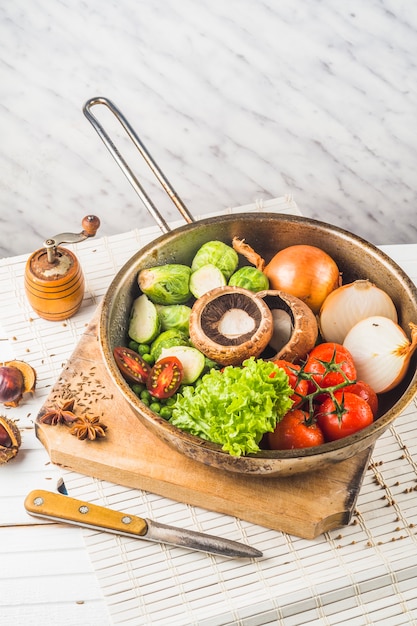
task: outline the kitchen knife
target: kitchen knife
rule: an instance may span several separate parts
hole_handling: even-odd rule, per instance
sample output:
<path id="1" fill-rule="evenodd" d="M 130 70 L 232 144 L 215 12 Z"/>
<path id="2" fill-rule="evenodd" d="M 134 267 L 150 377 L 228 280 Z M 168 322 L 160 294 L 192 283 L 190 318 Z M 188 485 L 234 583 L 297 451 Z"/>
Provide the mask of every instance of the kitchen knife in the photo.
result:
<path id="1" fill-rule="evenodd" d="M 34 490 L 27 495 L 24 504 L 26 510 L 34 516 L 131 537 L 155 542 L 159 542 L 229 557 L 240 557 L 253 558 L 262 556 L 262 552 L 250 546 L 234 541 L 203 533 L 162 524 L 158 522 L 72 498 L 68 496 L 44 490 Z"/>

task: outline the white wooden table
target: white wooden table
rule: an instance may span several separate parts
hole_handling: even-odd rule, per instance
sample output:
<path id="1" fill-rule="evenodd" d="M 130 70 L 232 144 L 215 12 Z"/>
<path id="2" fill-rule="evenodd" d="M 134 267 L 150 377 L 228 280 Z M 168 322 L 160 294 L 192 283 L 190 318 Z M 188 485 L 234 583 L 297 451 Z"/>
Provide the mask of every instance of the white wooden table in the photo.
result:
<path id="1" fill-rule="evenodd" d="M 417 462 L 416 401 L 377 442 L 372 463 L 366 474 L 352 524 L 309 541 L 273 531 L 229 517 L 54 467 L 35 435 L 32 421 L 77 343 L 116 270 L 140 247 L 160 234 L 156 228 L 105 238 L 93 239 L 73 247 L 82 264 L 86 280 L 86 296 L 78 315 L 64 323 L 50 323 L 36 317 L 30 309 L 23 292 L 24 256 L 0 260 L 0 361 L 11 357 L 25 359 L 37 369 L 38 382 L 35 396 L 7 414 L 18 420 L 23 432 L 23 446 L 17 458 L 0 469 L 0 537 L 2 546 L 0 576 L 0 623 L 19 625 L 72 625 L 141 624 L 219 626 L 227 624 L 250 626 L 281 623 L 290 626 L 298 624 L 417 624 L 417 602 L 414 579 L 417 574 Z M 71 495 L 175 524 L 246 541 L 264 551 L 263 560 L 245 563 L 58 524 L 45 523 L 27 515 L 23 507 L 24 496 L 33 488 L 54 489 L 62 476 Z M 417 244 L 383 248 L 417 282 Z M 297 213 L 297 207 L 289 197 L 268 202 L 261 207 L 241 207 L 235 211 L 261 210 Z"/>

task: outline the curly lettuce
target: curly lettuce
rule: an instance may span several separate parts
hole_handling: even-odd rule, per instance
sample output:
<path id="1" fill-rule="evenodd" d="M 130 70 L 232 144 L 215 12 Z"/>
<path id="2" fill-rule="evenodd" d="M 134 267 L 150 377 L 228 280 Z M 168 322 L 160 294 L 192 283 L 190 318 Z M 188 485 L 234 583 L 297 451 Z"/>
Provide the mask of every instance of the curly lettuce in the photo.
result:
<path id="1" fill-rule="evenodd" d="M 252 357 L 244 362 L 242 367 L 229 366 L 220 371 L 214 369 L 204 376 L 196 387 L 184 387 L 173 406 L 170 422 L 178 428 L 209 441 L 222 445 L 222 449 L 233 456 L 238 456 L 255 453 L 260 450 L 259 445 L 263 435 L 274 430 L 277 423 L 293 405 L 291 398 L 293 391 L 289 384 L 287 375 L 284 370 L 272 362 Z"/>

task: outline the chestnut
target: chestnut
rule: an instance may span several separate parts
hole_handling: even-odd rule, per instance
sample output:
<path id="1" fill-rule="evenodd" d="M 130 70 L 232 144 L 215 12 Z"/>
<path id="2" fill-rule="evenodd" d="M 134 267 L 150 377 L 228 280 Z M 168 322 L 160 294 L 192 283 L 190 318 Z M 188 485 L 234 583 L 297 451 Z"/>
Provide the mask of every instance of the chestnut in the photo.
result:
<path id="1" fill-rule="evenodd" d="M 24 381 L 22 372 L 15 367 L 3 366 L 0 369 L 0 401 L 4 403 L 7 406 L 17 405 L 22 396 Z"/>
<path id="2" fill-rule="evenodd" d="M 15 360 L 4 363 L 0 366 L 0 400 L 5 406 L 16 407 L 20 402 L 24 393 L 33 392 L 36 384 L 36 374 L 34 369 L 28 364 L 22 361 Z"/>
<path id="3" fill-rule="evenodd" d="M 6 463 L 16 456 L 21 444 L 21 435 L 19 429 L 15 423 L 6 417 L 0 415 L 0 465 Z"/>

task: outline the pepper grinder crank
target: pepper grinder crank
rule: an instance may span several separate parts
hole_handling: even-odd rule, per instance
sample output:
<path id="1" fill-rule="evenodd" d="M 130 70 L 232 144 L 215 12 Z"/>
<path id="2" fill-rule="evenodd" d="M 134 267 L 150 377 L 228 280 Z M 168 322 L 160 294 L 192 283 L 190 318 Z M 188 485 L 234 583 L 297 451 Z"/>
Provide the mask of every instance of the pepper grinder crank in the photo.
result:
<path id="1" fill-rule="evenodd" d="M 82 219 L 82 232 L 78 234 L 72 233 L 61 233 L 52 238 L 45 240 L 44 247 L 36 251 L 28 258 L 25 269 L 24 281 L 26 296 L 34 312 L 44 319 L 52 321 L 59 321 L 70 317 L 76 313 L 80 307 L 84 296 L 84 278 L 78 258 L 69 250 L 59 245 L 65 243 L 78 243 L 90 237 L 94 237 L 100 225 L 100 219 L 93 215 L 88 215 Z"/>

